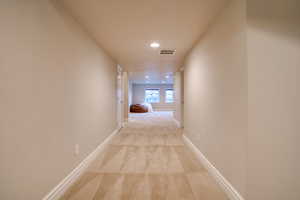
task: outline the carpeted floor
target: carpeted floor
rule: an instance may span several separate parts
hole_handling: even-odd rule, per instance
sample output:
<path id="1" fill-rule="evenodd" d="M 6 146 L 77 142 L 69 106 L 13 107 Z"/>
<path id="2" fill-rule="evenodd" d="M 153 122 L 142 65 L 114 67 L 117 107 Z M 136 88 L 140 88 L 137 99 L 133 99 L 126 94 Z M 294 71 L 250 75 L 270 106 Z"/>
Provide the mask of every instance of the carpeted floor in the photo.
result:
<path id="1" fill-rule="evenodd" d="M 156 113 L 136 114 L 130 114 L 130 118 L 128 123 L 114 138 L 111 143 L 92 165 L 89 169 L 64 195 L 60 200 L 122 200 L 195 200 L 229 200 L 226 196 L 197 159 L 190 149 L 184 145 L 182 138 L 182 130 L 177 128 L 172 118 L 172 113 L 168 112 L 154 112 Z"/>

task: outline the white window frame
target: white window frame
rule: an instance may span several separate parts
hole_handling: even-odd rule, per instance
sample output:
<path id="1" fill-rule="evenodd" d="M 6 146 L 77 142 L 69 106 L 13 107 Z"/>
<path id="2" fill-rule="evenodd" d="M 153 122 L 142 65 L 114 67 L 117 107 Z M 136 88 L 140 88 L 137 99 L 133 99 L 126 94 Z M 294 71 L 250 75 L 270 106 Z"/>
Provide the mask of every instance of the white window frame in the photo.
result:
<path id="1" fill-rule="evenodd" d="M 145 96 L 144 101 L 147 103 L 160 103 L 160 96 L 161 98 L 160 89 L 158 88 L 146 88 L 144 91 Z M 153 90 L 158 91 L 158 101 L 152 102 L 147 101 L 146 98 L 147 98 L 146 93 L 147 90 Z"/>
<path id="2" fill-rule="evenodd" d="M 172 88 L 168 88 L 166 89 L 165 90 L 165 95 L 164 102 L 167 103 L 171 103 L 169 104 L 174 103 L 174 89 Z M 172 91 L 172 95 L 173 93 L 172 98 L 172 102 L 168 102 L 167 99 L 167 91 Z"/>

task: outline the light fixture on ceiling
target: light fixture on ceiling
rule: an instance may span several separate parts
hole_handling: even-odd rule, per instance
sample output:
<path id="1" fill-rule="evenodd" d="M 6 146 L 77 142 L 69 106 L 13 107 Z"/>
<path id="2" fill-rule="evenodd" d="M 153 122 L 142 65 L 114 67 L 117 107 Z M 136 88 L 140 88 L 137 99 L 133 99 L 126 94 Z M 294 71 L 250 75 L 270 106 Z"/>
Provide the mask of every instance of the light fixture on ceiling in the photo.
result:
<path id="1" fill-rule="evenodd" d="M 161 47 L 160 46 L 160 44 L 156 42 L 152 42 L 150 45 L 150 47 L 155 48 Z"/>
<path id="2" fill-rule="evenodd" d="M 165 78 L 168 79 L 169 77 L 169 75 L 166 75 Z"/>
<path id="3" fill-rule="evenodd" d="M 149 79 L 149 76 L 147 75 L 144 77 L 147 79 Z"/>

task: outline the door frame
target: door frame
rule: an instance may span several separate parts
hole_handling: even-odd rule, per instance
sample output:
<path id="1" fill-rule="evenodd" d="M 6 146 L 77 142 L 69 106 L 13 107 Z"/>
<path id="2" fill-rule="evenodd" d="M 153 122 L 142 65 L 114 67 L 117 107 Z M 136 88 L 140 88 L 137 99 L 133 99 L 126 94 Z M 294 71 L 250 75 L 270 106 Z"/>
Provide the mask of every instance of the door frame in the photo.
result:
<path id="1" fill-rule="evenodd" d="M 123 127 L 124 117 L 124 93 L 123 88 L 124 90 L 123 83 L 123 76 L 122 71 L 123 73 L 122 67 L 119 65 L 117 65 L 117 89 L 116 93 L 117 101 L 117 124 L 118 128 L 119 128 Z"/>

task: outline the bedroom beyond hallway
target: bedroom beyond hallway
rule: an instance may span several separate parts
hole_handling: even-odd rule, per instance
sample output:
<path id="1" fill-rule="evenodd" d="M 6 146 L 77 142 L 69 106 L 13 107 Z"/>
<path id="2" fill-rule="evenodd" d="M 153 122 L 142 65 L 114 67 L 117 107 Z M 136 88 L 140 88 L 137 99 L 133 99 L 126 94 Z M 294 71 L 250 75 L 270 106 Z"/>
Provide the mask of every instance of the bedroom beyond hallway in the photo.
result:
<path id="1" fill-rule="evenodd" d="M 145 72 L 129 72 L 128 79 L 128 111 L 131 116 L 139 117 L 143 115 L 134 115 L 134 113 L 152 113 L 157 111 L 160 112 L 168 112 L 173 115 L 173 119 L 178 127 L 183 127 L 183 86 L 183 70 L 178 72 L 157 73 Z"/>
<path id="2" fill-rule="evenodd" d="M 155 73 L 157 74 L 149 73 L 142 73 L 130 72 L 129 75 L 128 100 L 129 99 L 130 112 L 137 113 L 141 113 L 157 111 L 174 111 L 175 109 L 174 79 L 173 73 L 169 72 L 170 73 Z"/>
<path id="3" fill-rule="evenodd" d="M 102 199 L 142 199 L 146 200 L 167 199 L 177 200 L 182 199 L 194 200 L 199 199 L 228 200 L 227 196 L 219 187 L 208 173 L 194 154 L 185 144 L 182 138 L 182 129 L 178 128 L 173 119 L 172 112 L 165 112 L 139 113 L 129 114 L 129 119 L 125 126 L 115 136 L 110 143 L 86 172 L 64 195 L 60 200 L 75 199 L 95 200 Z"/>

